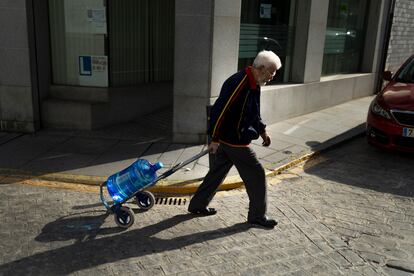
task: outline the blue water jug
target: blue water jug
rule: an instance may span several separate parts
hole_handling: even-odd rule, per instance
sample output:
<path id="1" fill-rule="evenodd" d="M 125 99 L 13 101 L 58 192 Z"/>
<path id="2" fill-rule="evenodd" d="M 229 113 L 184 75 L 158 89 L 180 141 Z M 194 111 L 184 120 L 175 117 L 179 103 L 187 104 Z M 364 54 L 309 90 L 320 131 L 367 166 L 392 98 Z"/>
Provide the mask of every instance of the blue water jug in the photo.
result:
<path id="1" fill-rule="evenodd" d="M 156 171 L 163 167 L 163 164 L 160 162 L 153 164 L 144 159 L 139 159 L 125 169 L 121 171 L 110 176 L 107 181 L 107 188 L 109 193 L 114 201 L 114 202 L 121 203 L 129 199 L 132 195 L 157 179 Z"/>

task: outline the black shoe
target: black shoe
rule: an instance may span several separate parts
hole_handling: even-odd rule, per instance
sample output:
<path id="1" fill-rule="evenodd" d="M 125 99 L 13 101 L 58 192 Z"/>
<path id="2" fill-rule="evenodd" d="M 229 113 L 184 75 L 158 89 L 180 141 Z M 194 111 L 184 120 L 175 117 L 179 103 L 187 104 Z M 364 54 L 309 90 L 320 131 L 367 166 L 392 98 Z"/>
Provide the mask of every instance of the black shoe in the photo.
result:
<path id="1" fill-rule="evenodd" d="M 192 209 L 194 210 L 189 209 L 188 211 L 193 214 L 197 215 L 206 216 L 215 215 L 217 213 L 216 209 L 207 207 L 206 208 L 200 209 Z"/>
<path id="2" fill-rule="evenodd" d="M 267 216 L 264 216 L 264 217 L 256 219 L 248 220 L 248 223 L 265 227 L 266 228 L 273 228 L 279 223 L 276 220 L 272 219 L 268 219 Z"/>

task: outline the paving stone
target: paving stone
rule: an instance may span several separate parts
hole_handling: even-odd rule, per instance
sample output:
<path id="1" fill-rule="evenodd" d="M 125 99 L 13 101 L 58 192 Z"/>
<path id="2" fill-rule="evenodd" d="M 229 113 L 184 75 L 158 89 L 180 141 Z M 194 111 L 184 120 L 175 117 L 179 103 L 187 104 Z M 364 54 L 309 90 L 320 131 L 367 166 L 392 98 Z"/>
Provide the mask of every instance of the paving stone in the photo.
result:
<path id="1" fill-rule="evenodd" d="M 171 274 L 175 274 L 181 272 L 187 272 L 196 271 L 199 269 L 190 261 L 182 261 L 178 263 L 173 263 L 162 265 L 161 266 L 163 270 L 167 275 Z"/>
<path id="2" fill-rule="evenodd" d="M 194 275 L 207 276 L 209 275 L 206 271 L 196 270 L 198 271 L 185 272 L 181 272 L 173 275 L 178 276 L 192 276 Z"/>
<path id="3" fill-rule="evenodd" d="M 411 258 L 411 261 L 405 260 L 387 260 L 386 263 L 387 266 L 395 269 L 402 270 L 406 272 L 414 273 L 414 263 Z"/>
<path id="4" fill-rule="evenodd" d="M 212 275 L 222 275 L 226 273 L 229 273 L 237 271 L 238 269 L 237 265 L 233 263 L 229 262 L 224 264 L 219 264 L 213 265 L 209 267 L 209 273 Z"/>
<path id="5" fill-rule="evenodd" d="M 164 271 L 163 271 L 162 267 L 154 267 L 143 270 L 137 270 L 132 274 L 135 275 L 145 276 L 148 275 L 152 276 L 165 275 Z"/>
<path id="6" fill-rule="evenodd" d="M 330 258 L 334 260 L 334 262 L 337 266 L 339 269 L 348 268 L 352 266 L 352 264 L 343 256 L 337 252 L 331 252 L 329 255 Z"/>
<path id="7" fill-rule="evenodd" d="M 354 266 L 359 265 L 360 265 L 364 264 L 364 260 L 356 253 L 354 251 L 347 249 L 343 249 L 345 250 L 338 250 L 338 253 L 342 255 L 346 260 Z"/>
<path id="8" fill-rule="evenodd" d="M 386 275 L 395 276 L 412 276 L 412 273 L 408 272 L 393 268 L 394 267 L 386 267 L 382 269 L 385 271 Z"/>

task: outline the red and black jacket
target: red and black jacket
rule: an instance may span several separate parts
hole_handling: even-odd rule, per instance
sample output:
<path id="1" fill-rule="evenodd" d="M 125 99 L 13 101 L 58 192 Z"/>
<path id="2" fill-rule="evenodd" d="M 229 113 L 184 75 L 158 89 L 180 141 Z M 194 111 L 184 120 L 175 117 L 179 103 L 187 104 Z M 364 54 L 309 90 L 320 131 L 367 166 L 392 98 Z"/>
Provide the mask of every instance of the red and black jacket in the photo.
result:
<path id="1" fill-rule="evenodd" d="M 257 85 L 251 71 L 252 67 L 247 67 L 246 69 L 238 72 L 227 79 L 222 86 L 220 94 L 213 106 L 210 112 L 210 123 L 208 132 L 211 137 L 212 142 L 218 142 L 227 144 L 233 146 L 247 146 L 253 140 L 258 138 L 260 134 L 264 132 L 266 126 L 262 121 L 260 115 L 260 86 Z"/>

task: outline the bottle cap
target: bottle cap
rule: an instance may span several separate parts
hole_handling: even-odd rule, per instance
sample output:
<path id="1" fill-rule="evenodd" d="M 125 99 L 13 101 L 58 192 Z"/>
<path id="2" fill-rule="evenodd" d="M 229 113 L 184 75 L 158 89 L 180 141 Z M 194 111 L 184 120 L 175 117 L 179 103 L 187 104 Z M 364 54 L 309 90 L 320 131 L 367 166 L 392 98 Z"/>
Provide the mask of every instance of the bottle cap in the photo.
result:
<path id="1" fill-rule="evenodd" d="M 158 170 L 164 167 L 163 163 L 161 162 L 156 162 L 156 163 L 152 165 L 152 167 L 154 170 Z"/>

